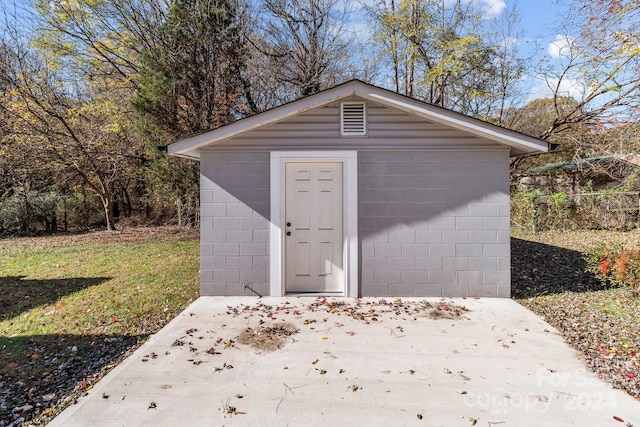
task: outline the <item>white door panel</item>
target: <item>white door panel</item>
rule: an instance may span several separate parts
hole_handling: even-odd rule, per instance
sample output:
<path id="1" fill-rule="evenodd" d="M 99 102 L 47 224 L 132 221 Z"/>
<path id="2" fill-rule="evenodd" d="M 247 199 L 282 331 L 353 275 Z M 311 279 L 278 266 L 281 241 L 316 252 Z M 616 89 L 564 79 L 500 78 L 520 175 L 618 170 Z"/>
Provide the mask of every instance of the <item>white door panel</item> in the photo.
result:
<path id="1" fill-rule="evenodd" d="M 343 292 L 343 216 L 342 183 L 343 176 L 342 163 L 298 162 L 287 162 L 285 173 L 285 284 L 287 292 Z"/>

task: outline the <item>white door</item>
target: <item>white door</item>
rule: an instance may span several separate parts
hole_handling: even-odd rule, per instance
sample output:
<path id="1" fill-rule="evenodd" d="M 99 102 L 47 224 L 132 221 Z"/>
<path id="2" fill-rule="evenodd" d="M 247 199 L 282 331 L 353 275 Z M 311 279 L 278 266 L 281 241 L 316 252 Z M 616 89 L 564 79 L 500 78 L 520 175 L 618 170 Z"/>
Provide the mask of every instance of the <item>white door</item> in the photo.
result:
<path id="1" fill-rule="evenodd" d="M 315 162 L 287 162 L 285 173 L 285 259 L 285 288 L 287 292 L 343 292 L 343 221 L 342 182 L 343 176 L 342 163 L 338 162 L 325 163 Z"/>

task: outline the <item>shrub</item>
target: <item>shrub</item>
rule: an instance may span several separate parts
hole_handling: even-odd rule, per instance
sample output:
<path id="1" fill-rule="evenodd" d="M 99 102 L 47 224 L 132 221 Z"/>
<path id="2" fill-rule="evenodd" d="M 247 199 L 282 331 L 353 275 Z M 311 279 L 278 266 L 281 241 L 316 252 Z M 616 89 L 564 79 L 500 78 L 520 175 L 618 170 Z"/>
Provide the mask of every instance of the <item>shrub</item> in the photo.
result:
<path id="1" fill-rule="evenodd" d="M 640 296 L 640 249 L 626 249 L 620 245 L 600 245 L 588 251 L 584 258 L 586 263 L 586 271 L 590 272 L 606 284 L 616 286 L 629 287 L 634 297 Z"/>
<path id="2" fill-rule="evenodd" d="M 511 220 L 512 224 L 519 228 L 526 229 L 534 233 L 538 231 L 537 226 L 537 213 L 536 209 L 537 205 L 537 200 L 540 196 L 540 193 L 534 189 L 525 189 L 512 194 L 511 199 Z"/>

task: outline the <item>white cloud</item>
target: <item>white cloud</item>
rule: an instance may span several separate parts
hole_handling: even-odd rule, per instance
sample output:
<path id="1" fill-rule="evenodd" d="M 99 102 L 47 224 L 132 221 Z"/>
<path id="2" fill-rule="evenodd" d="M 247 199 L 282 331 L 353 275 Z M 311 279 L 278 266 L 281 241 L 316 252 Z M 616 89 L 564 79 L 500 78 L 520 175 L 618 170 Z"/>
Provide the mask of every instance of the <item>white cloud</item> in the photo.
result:
<path id="1" fill-rule="evenodd" d="M 525 104 L 539 98 L 545 98 L 552 97 L 557 90 L 558 96 L 567 96 L 579 100 L 583 99 L 588 88 L 584 81 L 579 78 L 563 78 L 558 87 L 559 79 L 554 77 L 546 77 L 539 75 L 533 78 L 529 78 L 529 82 L 536 82 L 530 89 L 528 94 L 525 98 Z M 527 79 L 525 76 L 523 79 Z"/>
<path id="2" fill-rule="evenodd" d="M 565 35 L 557 35 L 555 40 L 549 44 L 547 50 L 549 54 L 552 58 L 566 58 L 570 56 L 572 48 L 575 46 L 575 40 L 569 36 Z"/>
<path id="3" fill-rule="evenodd" d="M 579 100 L 583 98 L 587 88 L 583 81 L 579 79 L 563 78 L 558 87 L 558 78 L 547 79 L 547 82 L 550 87 L 555 89 L 557 87 L 558 94 L 562 96 L 568 96 L 573 98 Z"/>
<path id="4" fill-rule="evenodd" d="M 479 0 L 483 12 L 486 17 L 495 17 L 500 15 L 506 8 L 506 4 L 504 0 Z"/>

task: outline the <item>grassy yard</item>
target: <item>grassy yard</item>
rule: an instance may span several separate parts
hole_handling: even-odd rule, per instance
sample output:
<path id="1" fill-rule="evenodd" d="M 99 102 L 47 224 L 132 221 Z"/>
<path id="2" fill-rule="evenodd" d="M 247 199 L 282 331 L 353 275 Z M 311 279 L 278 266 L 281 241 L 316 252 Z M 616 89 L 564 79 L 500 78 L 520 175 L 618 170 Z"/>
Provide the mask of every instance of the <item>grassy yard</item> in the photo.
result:
<path id="1" fill-rule="evenodd" d="M 176 228 L 127 229 L 124 233 L 105 232 L 38 238 L 0 239 L 0 427 L 7 426 L 22 417 L 28 425 L 43 424 L 87 390 L 150 335 L 156 332 L 198 296 L 199 245 L 197 232 Z M 633 244 L 640 242 L 640 230 L 627 233 L 597 232 L 574 232 L 531 234 L 514 233 L 512 240 L 512 287 L 514 299 L 540 315 L 562 332 L 567 342 L 584 354 L 586 363 L 604 380 L 640 398 L 640 300 L 631 298 L 627 289 L 607 289 L 591 275 L 585 274 L 582 254 L 585 249 L 600 242 L 623 241 Z"/>
<path id="2" fill-rule="evenodd" d="M 197 233 L 172 229 L 150 229 L 129 234 L 103 233 L 57 239 L 35 238 L 0 241 L 0 426 L 9 424 L 21 416 L 28 421 L 40 414 L 43 420 L 74 399 L 147 337 L 157 331 L 198 296 L 199 247 Z"/>

